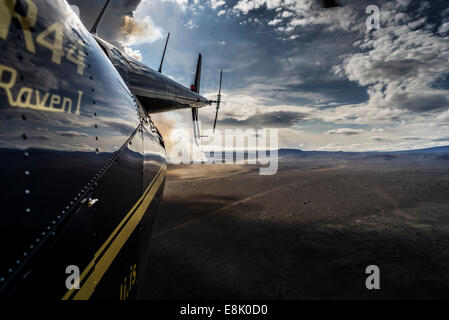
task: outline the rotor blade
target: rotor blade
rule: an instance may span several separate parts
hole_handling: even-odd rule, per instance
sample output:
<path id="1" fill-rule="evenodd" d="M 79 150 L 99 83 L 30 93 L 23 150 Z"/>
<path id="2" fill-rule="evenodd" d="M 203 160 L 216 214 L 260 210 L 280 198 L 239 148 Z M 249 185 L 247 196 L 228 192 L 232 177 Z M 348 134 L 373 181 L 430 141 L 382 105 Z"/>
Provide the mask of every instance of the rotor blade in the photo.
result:
<path id="1" fill-rule="evenodd" d="M 195 92 L 199 93 L 200 91 L 201 70 L 202 64 L 202 57 L 201 52 L 198 56 L 198 60 L 196 72 L 194 86 Z"/>
<path id="2" fill-rule="evenodd" d="M 198 121 L 198 108 L 192 108 L 192 115 L 193 129 L 195 142 L 199 147 L 198 138 L 200 138 L 200 131 Z"/>
<path id="3" fill-rule="evenodd" d="M 97 30 L 99 25 L 100 24 L 103 17 L 109 5 L 110 1 L 111 0 L 107 0 L 102 10 L 96 20 L 90 31 L 91 33 L 96 34 L 97 34 Z"/>
<path id="4" fill-rule="evenodd" d="M 164 49 L 163 54 L 160 65 L 158 72 L 161 73 L 162 73 L 162 68 L 164 60 L 167 47 L 168 42 L 170 37 L 170 33 L 168 33 L 168 34 L 165 45 Z"/>
<path id="5" fill-rule="evenodd" d="M 216 112 L 213 128 L 213 133 L 215 132 L 217 121 L 219 109 L 217 107 Z"/>
<path id="6" fill-rule="evenodd" d="M 217 94 L 221 95 L 222 80 L 222 73 L 223 75 L 222 69 L 220 75 L 219 89 L 219 93 Z"/>
<path id="7" fill-rule="evenodd" d="M 215 132 L 218 115 L 219 109 L 220 109 L 221 97 L 222 78 L 222 71 L 221 69 L 220 75 L 219 88 L 219 92 L 217 96 L 217 100 L 216 102 L 217 104 L 216 109 L 216 113 L 213 128 L 213 133 Z"/>

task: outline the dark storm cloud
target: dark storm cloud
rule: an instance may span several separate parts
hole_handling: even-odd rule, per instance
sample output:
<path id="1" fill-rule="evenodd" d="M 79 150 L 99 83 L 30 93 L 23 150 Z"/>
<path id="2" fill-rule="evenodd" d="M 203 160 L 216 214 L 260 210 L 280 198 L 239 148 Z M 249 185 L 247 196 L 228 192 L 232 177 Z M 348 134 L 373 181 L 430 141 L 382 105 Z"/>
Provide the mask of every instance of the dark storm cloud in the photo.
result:
<path id="1" fill-rule="evenodd" d="M 100 36 L 116 45 L 119 45 L 118 40 L 124 20 L 126 16 L 133 16 L 133 12 L 141 2 L 141 0 L 112 0 L 98 30 Z M 89 30 L 98 16 L 106 1 L 107 0 L 68 0 L 69 4 L 78 6 L 80 9 L 81 20 L 85 25 Z"/>
<path id="2" fill-rule="evenodd" d="M 400 107 L 408 110 L 414 112 L 425 112 L 441 110 L 447 109 L 449 106 L 449 101 L 447 93 L 422 92 L 422 93 L 413 94 L 409 93 L 397 93 L 392 97 L 391 102 Z"/>
<path id="3" fill-rule="evenodd" d="M 403 60 L 377 61 L 373 62 L 371 69 L 372 76 L 378 79 L 389 80 L 391 81 L 404 79 L 417 76 L 420 69 L 426 67 L 427 61 L 421 61 L 417 59 L 405 59 Z"/>
<path id="4" fill-rule="evenodd" d="M 347 58 L 344 68 L 349 79 L 356 81 L 363 86 L 367 87 L 370 94 L 370 99 L 369 103 L 372 108 L 395 108 L 418 113 L 425 113 L 446 110 L 449 106 L 449 96 L 447 83 L 444 82 L 444 75 L 448 73 L 449 64 L 447 59 L 449 48 L 447 40 L 434 32 L 448 19 L 441 14 L 447 6 L 443 1 L 425 1 L 413 3 L 408 1 L 401 2 L 385 2 L 380 6 L 381 18 L 385 20 L 381 27 L 381 32 L 374 32 L 366 36 L 356 45 L 360 50 Z"/>
<path id="5" fill-rule="evenodd" d="M 220 124 L 224 126 L 241 126 L 249 128 L 285 128 L 290 127 L 306 117 L 306 115 L 302 113 L 292 112 L 287 112 L 280 111 L 276 112 L 273 112 L 258 114 L 252 116 L 244 120 L 240 120 L 232 118 L 227 118 L 220 121 Z"/>

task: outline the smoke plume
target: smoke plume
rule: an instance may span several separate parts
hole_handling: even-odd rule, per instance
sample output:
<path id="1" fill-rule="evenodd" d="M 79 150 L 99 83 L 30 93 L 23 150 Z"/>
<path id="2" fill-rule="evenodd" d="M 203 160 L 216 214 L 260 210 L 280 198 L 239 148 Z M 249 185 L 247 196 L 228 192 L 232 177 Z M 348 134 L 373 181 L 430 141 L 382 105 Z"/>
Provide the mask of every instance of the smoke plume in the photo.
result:
<path id="1" fill-rule="evenodd" d="M 123 49 L 134 44 L 141 44 L 147 42 L 154 42 L 162 37 L 162 30 L 154 25 L 149 15 L 139 19 L 134 16 L 134 12 L 142 1 L 140 0 L 113 0 L 110 4 L 106 12 L 98 29 L 99 36 L 109 42 Z M 69 4 L 78 6 L 80 10 L 80 17 L 86 28 L 90 29 L 105 3 L 103 0 L 69 0 Z"/>
<path id="2" fill-rule="evenodd" d="M 171 141 L 171 134 L 173 130 L 174 128 L 175 130 L 175 120 L 168 118 L 166 115 L 158 113 L 160 114 L 154 114 L 150 116 L 163 137 L 165 143 L 167 154 L 169 154 L 173 147 L 173 141 Z"/>
<path id="3" fill-rule="evenodd" d="M 131 46 L 149 42 L 154 42 L 162 37 L 162 30 L 156 26 L 148 15 L 141 19 L 135 17 L 134 12 L 142 1 L 140 0 L 113 0 L 110 4 L 106 13 L 98 29 L 98 35 L 102 38 L 122 49 L 125 53 L 138 60 L 142 60 L 142 55 L 140 51 Z M 80 17 L 86 28 L 90 29 L 97 17 L 106 1 L 107 0 L 68 0 L 69 4 L 78 6 L 80 10 Z M 168 153 L 171 149 L 172 143 L 170 140 L 170 136 L 176 122 L 162 114 L 151 116 L 164 138 Z"/>

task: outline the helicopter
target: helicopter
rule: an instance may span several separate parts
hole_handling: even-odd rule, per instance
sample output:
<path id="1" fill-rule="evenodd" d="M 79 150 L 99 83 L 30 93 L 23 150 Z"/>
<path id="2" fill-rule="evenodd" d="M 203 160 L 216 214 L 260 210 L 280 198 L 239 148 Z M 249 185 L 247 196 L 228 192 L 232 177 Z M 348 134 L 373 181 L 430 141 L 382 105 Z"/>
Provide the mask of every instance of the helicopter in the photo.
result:
<path id="1" fill-rule="evenodd" d="M 107 0 L 92 28 L 88 31 L 66 1 L 32 0 L 0 0 L 0 148 L 2 211 L 0 230 L 2 257 L 0 264 L 0 296 L 5 299 L 61 299 L 65 300 L 92 299 L 125 299 L 138 297 L 145 268 L 152 231 L 165 183 L 167 162 L 164 140 L 151 118 L 151 114 L 186 108 L 191 108 L 195 131 L 199 137 L 198 109 L 215 102 L 200 95 L 200 84 L 202 57 L 199 53 L 195 82 L 189 89 L 162 74 L 166 45 L 158 72 L 127 55 L 97 35 L 97 30 L 111 0 Z M 218 114 L 220 96 L 216 105 Z"/>
<path id="2" fill-rule="evenodd" d="M 66 0 L 0 0 L 0 190 L 2 203 L 0 233 L 2 258 L 0 262 L 0 299 L 86 300 L 91 299 L 112 299 L 123 300 L 140 297 L 144 272 L 147 267 L 150 242 L 166 180 L 167 160 L 164 139 L 151 118 L 151 114 L 191 108 L 194 136 L 197 144 L 201 137 L 198 122 L 198 109 L 216 104 L 214 126 L 215 131 L 221 102 L 222 70 L 220 74 L 217 100 L 209 100 L 200 94 L 202 55 L 198 55 L 195 81 L 189 88 L 171 79 L 162 72 L 168 36 L 158 71 L 152 69 L 98 36 L 97 31 L 111 0 L 106 1 L 92 27 L 88 30 Z M 338 1 L 322 1 L 322 7 L 338 7 Z"/>

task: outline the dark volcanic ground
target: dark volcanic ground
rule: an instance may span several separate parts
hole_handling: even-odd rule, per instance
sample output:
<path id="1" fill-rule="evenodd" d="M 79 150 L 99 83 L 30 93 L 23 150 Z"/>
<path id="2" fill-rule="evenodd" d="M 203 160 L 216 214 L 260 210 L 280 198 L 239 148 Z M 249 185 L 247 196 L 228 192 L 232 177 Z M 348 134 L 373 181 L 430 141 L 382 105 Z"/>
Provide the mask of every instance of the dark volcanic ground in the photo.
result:
<path id="1" fill-rule="evenodd" d="M 245 165 L 198 165 L 170 166 L 163 202 L 160 209 L 144 281 L 143 299 L 257 299 L 436 298 L 449 297 L 449 160 L 445 157 L 429 155 L 399 155 L 394 157 L 346 155 L 333 157 L 309 156 L 281 160 L 279 173 L 273 176 L 260 176 L 257 167 Z M 365 267 L 372 264 L 378 265 L 381 273 L 381 290 L 370 291 L 365 288 Z"/>

